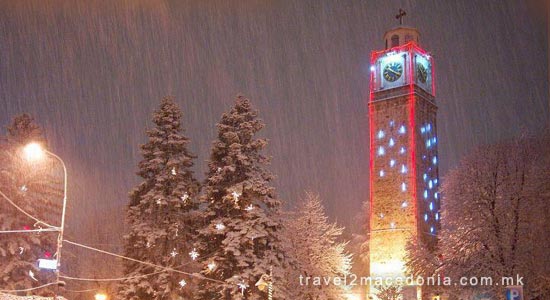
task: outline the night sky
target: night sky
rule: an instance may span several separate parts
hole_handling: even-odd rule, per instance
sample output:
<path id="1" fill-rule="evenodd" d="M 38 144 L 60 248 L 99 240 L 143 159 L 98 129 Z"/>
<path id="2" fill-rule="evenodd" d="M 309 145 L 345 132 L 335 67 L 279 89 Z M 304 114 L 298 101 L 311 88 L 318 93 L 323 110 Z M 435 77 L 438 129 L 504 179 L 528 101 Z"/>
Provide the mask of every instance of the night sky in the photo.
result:
<path id="1" fill-rule="evenodd" d="M 421 33 L 421 45 L 435 57 L 440 167 L 443 175 L 476 145 L 492 142 L 527 132 L 539 133 L 550 119 L 548 93 L 546 21 L 534 1 L 440 1 L 369 1 L 365 0 L 259 1 L 0 1 L 0 124 L 6 126 L 15 114 L 30 112 L 45 129 L 51 150 L 64 158 L 69 167 L 70 183 L 69 235 L 81 242 L 100 243 L 119 239 L 123 225 L 123 209 L 128 201 L 127 192 L 140 181 L 134 174 L 141 159 L 138 146 L 145 141 L 145 130 L 150 124 L 150 115 L 164 95 L 173 95 L 184 112 L 184 122 L 193 152 L 199 155 L 195 169 L 198 177 L 203 178 L 216 123 L 240 92 L 251 99 L 267 125 L 264 134 L 270 141 L 268 151 L 273 157 L 272 170 L 277 176 L 278 192 L 289 208 L 305 190 L 320 192 L 331 219 L 356 231 L 360 226 L 359 212 L 368 195 L 368 123 L 367 112 L 369 59 L 371 51 L 383 49 L 383 33 L 398 24 L 394 17 L 400 6 L 408 12 L 404 25 L 417 27 Z"/>

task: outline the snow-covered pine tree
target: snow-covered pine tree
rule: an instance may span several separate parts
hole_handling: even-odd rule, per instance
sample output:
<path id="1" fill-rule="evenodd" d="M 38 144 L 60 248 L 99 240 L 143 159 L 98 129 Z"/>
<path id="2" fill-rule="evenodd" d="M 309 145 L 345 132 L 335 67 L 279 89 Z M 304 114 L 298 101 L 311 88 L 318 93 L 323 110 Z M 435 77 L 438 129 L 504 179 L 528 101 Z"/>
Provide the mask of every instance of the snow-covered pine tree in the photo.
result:
<path id="1" fill-rule="evenodd" d="M 141 148 L 143 159 L 139 164 L 138 175 L 144 180 L 130 194 L 130 201 L 127 213 L 129 232 L 125 237 L 125 253 L 128 257 L 166 267 L 178 269 L 185 265 L 183 271 L 192 272 L 194 267 L 187 253 L 192 250 L 192 244 L 196 235 L 195 231 L 197 222 L 196 215 L 197 202 L 196 197 L 199 191 L 199 185 L 195 179 L 192 170 L 194 156 L 188 149 L 189 140 L 184 134 L 181 123 L 182 115 L 181 111 L 171 98 L 163 98 L 159 109 L 153 113 L 154 128 L 147 131 L 148 140 Z M 188 297 L 189 290 L 182 287 L 191 281 L 189 277 L 183 278 L 181 274 L 170 272 L 161 272 L 155 275 L 144 277 L 134 277 L 161 271 L 157 268 L 135 262 L 126 262 L 124 275 L 133 278 L 122 281 L 119 288 L 119 298 L 129 300 L 159 299 L 180 299 L 179 297 Z"/>
<path id="2" fill-rule="evenodd" d="M 290 248 L 287 252 L 295 262 L 293 270 L 288 268 L 288 289 L 294 292 L 293 299 L 313 299 L 318 300 L 343 299 L 347 286 L 341 285 L 315 283 L 312 278 L 318 276 L 334 278 L 348 276 L 351 269 L 351 255 L 344 250 L 347 243 L 337 242 L 343 232 L 343 228 L 334 223 L 330 223 L 318 195 L 308 192 L 296 211 L 289 214 L 284 223 L 284 237 L 285 245 Z"/>
<path id="3" fill-rule="evenodd" d="M 41 161 L 31 162 L 24 159 L 22 149 L 27 143 L 37 142 L 45 146 L 46 142 L 41 130 L 32 117 L 25 113 L 14 118 L 13 122 L 7 129 L 7 134 L 0 143 L 0 191 L 23 210 L 36 218 L 53 226 L 60 225 L 62 190 L 62 184 L 56 170 L 56 162 L 45 157 Z M 55 275 L 53 271 L 39 270 L 36 266 L 37 259 L 53 258 L 55 254 L 57 232 L 31 232 L 27 233 L 14 233 L 0 234 L 0 285 L 5 289 L 21 289 L 38 286 L 55 280 Z M 18 210 L 6 199 L 2 197 L 0 201 L 0 230 L 35 230 L 48 227 L 44 224 L 37 222 Z M 44 295 L 48 294 L 48 288 L 33 292 Z"/>
<path id="4" fill-rule="evenodd" d="M 269 161 L 262 153 L 267 143 L 265 139 L 255 136 L 265 125 L 257 117 L 257 111 L 253 110 L 248 99 L 238 96 L 232 109 L 223 115 L 221 121 L 217 124 L 218 136 L 213 145 L 202 200 L 204 204 L 204 226 L 200 231 L 199 257 L 203 265 L 202 274 L 209 279 L 201 281 L 197 299 L 223 299 L 227 300 L 248 299 L 267 299 L 267 294 L 258 290 L 254 285 L 263 274 L 268 274 L 273 266 L 274 288 L 274 299 L 285 299 L 284 293 L 277 282 L 281 282 L 281 267 L 284 261 L 284 255 L 281 248 L 280 239 L 281 226 L 280 217 L 280 201 L 276 198 L 274 189 L 270 184 L 273 177 L 266 167 Z"/>

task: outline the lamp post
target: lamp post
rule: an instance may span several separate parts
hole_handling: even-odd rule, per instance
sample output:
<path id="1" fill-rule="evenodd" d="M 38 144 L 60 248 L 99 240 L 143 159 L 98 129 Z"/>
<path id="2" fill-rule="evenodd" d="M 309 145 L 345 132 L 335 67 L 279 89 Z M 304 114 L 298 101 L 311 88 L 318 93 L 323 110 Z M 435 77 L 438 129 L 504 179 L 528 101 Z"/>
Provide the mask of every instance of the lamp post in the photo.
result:
<path id="1" fill-rule="evenodd" d="M 61 259 L 61 251 L 63 239 L 65 219 L 67 199 L 67 181 L 68 177 L 67 170 L 66 166 L 63 160 L 57 155 L 43 148 L 40 144 L 35 142 L 31 142 L 24 147 L 23 150 L 25 157 L 28 161 L 35 161 L 43 159 L 44 155 L 48 155 L 54 158 L 60 162 L 63 168 L 64 176 L 63 201 L 61 221 L 61 224 L 59 228 L 59 233 L 57 241 L 57 257 L 56 280 L 60 285 L 59 276 L 59 270 Z"/>

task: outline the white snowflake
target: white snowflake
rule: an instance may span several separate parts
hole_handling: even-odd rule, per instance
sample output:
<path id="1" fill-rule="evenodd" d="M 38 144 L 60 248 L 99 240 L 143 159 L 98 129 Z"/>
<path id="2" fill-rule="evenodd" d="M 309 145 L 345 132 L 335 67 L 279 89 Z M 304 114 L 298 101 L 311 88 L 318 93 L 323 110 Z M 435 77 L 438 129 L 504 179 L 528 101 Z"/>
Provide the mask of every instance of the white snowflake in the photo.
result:
<path id="1" fill-rule="evenodd" d="M 243 282 L 242 282 L 237 285 L 240 290 L 241 290 L 241 293 L 244 297 L 244 291 L 250 286 L 248 285 Z"/>
<path id="2" fill-rule="evenodd" d="M 221 231 L 225 229 L 226 228 L 224 224 L 223 223 L 219 223 L 215 225 L 215 228 L 219 231 Z"/>
<path id="3" fill-rule="evenodd" d="M 182 288 L 187 285 L 187 283 L 183 278 L 180 282 L 179 280 L 179 284 L 181 288 Z"/>
<path id="4" fill-rule="evenodd" d="M 181 198 L 181 200 L 185 203 L 186 203 L 189 197 L 189 196 L 186 192 Z"/>
<path id="5" fill-rule="evenodd" d="M 192 260 L 196 260 L 196 259 L 199 255 L 199 254 L 194 247 L 193 249 L 189 254 L 192 259 Z"/>
<path id="6" fill-rule="evenodd" d="M 173 258 L 174 257 L 178 255 L 178 251 L 177 253 L 176 248 L 174 248 L 170 254 Z"/>

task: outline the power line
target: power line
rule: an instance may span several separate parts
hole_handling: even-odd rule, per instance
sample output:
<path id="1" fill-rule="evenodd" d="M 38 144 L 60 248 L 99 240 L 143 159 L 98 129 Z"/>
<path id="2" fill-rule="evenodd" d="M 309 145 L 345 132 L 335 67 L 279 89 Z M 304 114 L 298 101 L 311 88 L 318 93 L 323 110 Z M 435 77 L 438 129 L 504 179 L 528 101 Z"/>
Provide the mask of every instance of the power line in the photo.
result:
<path id="1" fill-rule="evenodd" d="M 0 290 L 0 292 L 6 293 L 10 293 L 25 292 L 34 290 L 46 287 L 52 285 L 60 283 L 56 281 L 57 282 L 52 282 L 36 287 L 24 289 L 16 290 Z"/>
<path id="2" fill-rule="evenodd" d="M 162 266 L 147 262 L 135 259 L 121 255 L 102 250 L 74 242 L 68 240 L 64 240 L 64 242 L 90 250 L 113 256 L 135 262 L 151 266 L 152 267 L 161 269 L 172 272 L 183 274 L 192 277 L 196 277 L 201 279 L 210 281 L 223 284 L 226 284 L 226 282 L 214 279 L 191 273 L 186 272 L 171 268 Z"/>
<path id="3" fill-rule="evenodd" d="M 167 272 L 167 270 L 163 270 L 159 271 L 147 274 L 132 276 L 127 277 L 111 278 L 99 278 L 101 279 L 93 278 L 81 278 L 66 276 L 60 275 L 60 278 L 71 280 L 82 281 L 106 282 L 113 281 L 122 281 L 122 280 L 138 278 L 145 277 L 162 273 Z"/>
<path id="4" fill-rule="evenodd" d="M 38 223 L 40 223 L 46 225 L 46 226 L 52 228 L 56 228 L 59 232 L 60 228 L 61 227 L 54 226 L 49 224 L 44 221 L 38 219 L 25 211 L 16 204 L 0 190 L 0 195 L 6 200 L 13 206 L 18 210 L 24 214 Z"/>

